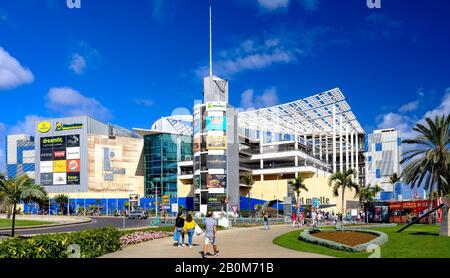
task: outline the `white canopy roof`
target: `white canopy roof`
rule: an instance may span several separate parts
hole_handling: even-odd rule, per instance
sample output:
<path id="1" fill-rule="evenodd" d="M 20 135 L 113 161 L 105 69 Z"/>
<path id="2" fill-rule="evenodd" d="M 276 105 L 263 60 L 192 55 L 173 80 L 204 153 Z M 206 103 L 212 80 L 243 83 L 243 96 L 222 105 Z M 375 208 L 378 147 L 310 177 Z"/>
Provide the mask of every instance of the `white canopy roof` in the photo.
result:
<path id="1" fill-rule="evenodd" d="M 331 134 L 333 130 L 333 106 L 336 106 L 336 132 L 338 132 L 340 115 L 342 115 L 343 129 L 348 122 L 349 128 L 349 132 L 353 131 L 359 134 L 366 133 L 357 120 L 340 89 L 336 88 L 334 89 L 292 102 L 262 109 L 243 112 L 239 113 L 239 128 L 246 128 L 278 133 L 287 134 L 311 135 L 321 133 L 327 133 Z"/>

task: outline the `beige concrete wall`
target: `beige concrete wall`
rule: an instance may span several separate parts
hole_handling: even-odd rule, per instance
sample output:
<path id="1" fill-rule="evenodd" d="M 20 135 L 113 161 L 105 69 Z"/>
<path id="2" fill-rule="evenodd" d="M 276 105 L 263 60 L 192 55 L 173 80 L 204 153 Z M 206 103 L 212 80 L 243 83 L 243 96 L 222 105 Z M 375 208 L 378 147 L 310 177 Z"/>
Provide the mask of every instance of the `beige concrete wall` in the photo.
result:
<path id="1" fill-rule="evenodd" d="M 178 197 L 182 198 L 189 197 L 194 197 L 194 188 L 193 181 L 191 180 L 186 181 L 182 180 L 178 180 L 177 189 Z"/>
<path id="2" fill-rule="evenodd" d="M 137 194 L 144 195 L 143 155 L 143 139 L 136 138 L 118 137 L 110 140 L 108 136 L 98 135 L 88 135 L 88 186 L 89 192 L 86 194 L 80 194 L 83 198 L 96 197 L 101 198 L 108 197 L 113 198 L 124 197 L 128 198 L 129 194 Z M 104 148 L 108 148 L 114 153 L 114 157 L 110 158 L 113 169 L 125 169 L 125 174 L 114 174 L 114 181 L 105 181 L 104 176 Z M 78 196 L 77 192 L 70 195 Z"/>
<path id="3" fill-rule="evenodd" d="M 303 204 L 311 204 L 313 198 L 319 198 L 325 204 L 332 204 L 337 206 L 325 210 L 329 211 L 340 212 L 342 207 L 341 195 L 337 197 L 333 196 L 332 189 L 328 184 L 328 177 L 323 175 L 313 175 L 315 176 L 310 176 L 305 179 L 305 184 L 308 189 L 308 192 L 302 190 L 300 193 L 300 198 Z M 257 181 L 256 180 L 250 192 L 250 197 L 255 199 L 272 200 L 276 199 L 283 200 L 283 198 L 287 196 L 287 186 L 290 179 L 281 179 L 283 180 Z M 350 200 L 355 201 L 359 199 L 354 198 L 355 191 L 346 190 L 344 195 L 345 201 Z M 243 195 L 247 197 L 247 194 Z"/>
<path id="4" fill-rule="evenodd" d="M 283 200 L 284 197 L 287 196 L 287 184 L 288 180 L 273 180 L 269 181 L 255 181 L 255 182 L 250 192 L 250 197 L 252 198 L 266 200 L 274 200 L 276 199 Z"/>

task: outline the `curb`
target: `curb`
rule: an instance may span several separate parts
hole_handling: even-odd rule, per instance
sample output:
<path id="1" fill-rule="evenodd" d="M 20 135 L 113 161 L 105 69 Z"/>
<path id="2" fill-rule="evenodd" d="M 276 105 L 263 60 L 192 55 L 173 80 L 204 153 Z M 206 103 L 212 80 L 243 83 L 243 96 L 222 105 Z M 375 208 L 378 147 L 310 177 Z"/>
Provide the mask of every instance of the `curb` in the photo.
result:
<path id="1" fill-rule="evenodd" d="M 76 225 L 82 224 L 91 223 L 93 220 L 89 218 L 89 220 L 85 220 L 80 222 L 74 222 L 58 224 L 43 225 L 37 226 L 32 226 L 16 227 L 15 230 L 26 230 L 41 229 L 57 227 L 61 227 L 65 226 Z M 0 233 L 2 232 L 6 232 L 11 231 L 11 228 L 2 228 L 0 229 Z"/>

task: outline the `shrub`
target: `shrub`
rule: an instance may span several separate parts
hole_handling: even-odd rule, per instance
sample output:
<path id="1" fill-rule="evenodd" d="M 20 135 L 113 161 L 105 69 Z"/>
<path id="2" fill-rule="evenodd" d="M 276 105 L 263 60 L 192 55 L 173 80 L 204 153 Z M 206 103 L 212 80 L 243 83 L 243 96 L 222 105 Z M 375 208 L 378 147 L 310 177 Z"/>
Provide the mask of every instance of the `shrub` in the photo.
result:
<path id="1" fill-rule="evenodd" d="M 69 246 L 75 244 L 80 246 L 81 258 L 95 258 L 105 254 L 117 251 L 121 248 L 120 233 L 116 228 L 101 228 L 99 229 L 92 229 L 79 232 L 54 234 L 34 236 L 30 238 L 15 238 L 9 239 L 0 243 L 0 258 L 66 258 L 70 255 L 67 250 Z"/>

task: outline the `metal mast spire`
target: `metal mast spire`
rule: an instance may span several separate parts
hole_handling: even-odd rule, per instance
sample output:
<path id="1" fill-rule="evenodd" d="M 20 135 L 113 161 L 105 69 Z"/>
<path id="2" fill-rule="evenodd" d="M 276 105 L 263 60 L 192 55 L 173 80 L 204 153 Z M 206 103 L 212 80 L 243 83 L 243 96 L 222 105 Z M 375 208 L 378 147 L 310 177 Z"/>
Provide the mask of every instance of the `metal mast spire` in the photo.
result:
<path id="1" fill-rule="evenodd" d="M 210 5 L 210 76 L 214 75 L 212 73 L 212 9 Z"/>

